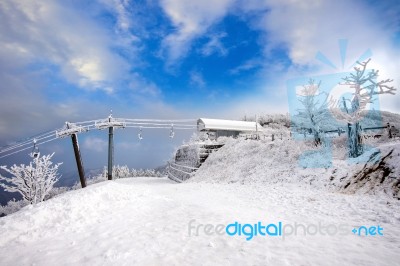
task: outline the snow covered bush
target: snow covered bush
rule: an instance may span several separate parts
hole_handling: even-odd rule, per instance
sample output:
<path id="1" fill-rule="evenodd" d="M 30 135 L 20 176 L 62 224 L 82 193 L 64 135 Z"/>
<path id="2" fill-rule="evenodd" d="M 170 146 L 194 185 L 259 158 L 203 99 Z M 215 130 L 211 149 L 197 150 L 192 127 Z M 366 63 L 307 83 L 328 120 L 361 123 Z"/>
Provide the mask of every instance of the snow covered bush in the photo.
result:
<path id="1" fill-rule="evenodd" d="M 161 177 L 166 175 L 162 173 L 153 169 L 134 169 L 134 168 L 130 170 L 128 166 L 126 165 L 122 166 L 118 165 L 114 166 L 113 167 L 113 179 L 125 178 L 134 177 Z M 88 180 L 88 184 L 91 184 L 107 180 L 107 167 L 104 167 L 102 173 L 93 177 L 89 179 Z"/>
<path id="2" fill-rule="evenodd" d="M 164 174 L 160 172 L 153 169 L 132 169 L 130 173 L 130 177 L 160 177 L 164 176 Z"/>
<path id="3" fill-rule="evenodd" d="M 22 164 L 18 166 L 15 164 L 9 168 L 6 166 L 1 166 L 0 168 L 10 174 L 12 177 L 5 177 L 0 174 L 0 186 L 4 188 L 5 191 L 10 192 L 16 192 L 22 195 L 23 200 L 31 204 L 43 201 L 45 198 L 53 188 L 54 184 L 59 180 L 58 168 L 63 163 L 54 164 L 50 161 L 54 154 L 40 156 L 40 153 L 35 156 L 31 155 L 32 161 L 27 165 Z"/>
<path id="4" fill-rule="evenodd" d="M 130 171 L 129 167 L 125 165 L 124 166 L 116 165 L 118 166 L 113 166 L 113 179 L 123 178 L 128 177 L 130 177 Z"/>
<path id="5" fill-rule="evenodd" d="M 27 201 L 21 200 L 17 201 L 14 199 L 12 200 L 11 200 L 4 206 L 0 205 L 0 217 L 2 217 L 13 213 L 18 211 L 22 208 L 29 204 Z"/>
<path id="6" fill-rule="evenodd" d="M 287 114 L 260 114 L 262 115 L 258 115 L 257 118 L 258 122 L 263 126 L 267 126 L 278 125 L 285 126 L 283 127 L 289 128 L 290 126 L 290 122 L 289 115 Z M 250 117 L 250 118 L 247 117 L 241 120 L 248 121 L 254 121 L 254 118 Z"/>

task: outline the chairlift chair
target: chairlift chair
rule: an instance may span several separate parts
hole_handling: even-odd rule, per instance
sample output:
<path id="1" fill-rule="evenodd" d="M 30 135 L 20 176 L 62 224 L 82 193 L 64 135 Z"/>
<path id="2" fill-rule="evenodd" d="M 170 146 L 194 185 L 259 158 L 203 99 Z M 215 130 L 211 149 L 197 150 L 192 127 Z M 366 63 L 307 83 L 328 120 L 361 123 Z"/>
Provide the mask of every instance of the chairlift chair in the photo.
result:
<path id="1" fill-rule="evenodd" d="M 174 131 L 173 125 L 172 123 L 169 137 L 172 139 L 174 136 L 175 132 Z"/>
<path id="2" fill-rule="evenodd" d="M 33 148 L 31 154 L 31 155 L 33 158 L 37 158 L 39 154 L 39 147 L 36 145 L 37 141 L 35 138 L 33 141 L 34 146 L 33 144 Z"/>
<path id="3" fill-rule="evenodd" d="M 138 134 L 139 141 L 140 140 L 142 140 L 143 139 L 142 134 L 142 130 L 141 126 Z"/>

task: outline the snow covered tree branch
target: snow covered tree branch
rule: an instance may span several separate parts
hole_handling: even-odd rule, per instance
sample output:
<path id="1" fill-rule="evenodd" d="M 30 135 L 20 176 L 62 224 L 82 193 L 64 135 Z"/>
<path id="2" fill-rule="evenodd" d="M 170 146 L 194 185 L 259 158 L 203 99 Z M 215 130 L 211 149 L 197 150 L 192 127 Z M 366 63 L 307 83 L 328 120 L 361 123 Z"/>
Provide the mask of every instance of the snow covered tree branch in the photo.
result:
<path id="1" fill-rule="evenodd" d="M 344 83 L 339 84 L 341 85 L 348 86 L 353 89 L 352 98 L 350 99 L 343 98 L 339 100 L 335 100 L 331 98 L 329 103 L 331 112 L 337 119 L 348 123 L 349 152 L 349 157 L 357 157 L 363 153 L 363 148 L 361 134 L 362 130 L 360 125 L 360 121 L 363 115 L 363 111 L 366 109 L 367 105 L 375 100 L 374 96 L 382 94 L 390 94 L 394 95 L 396 90 L 394 87 L 387 84 L 393 81 L 392 79 L 388 79 L 379 81 L 376 81 L 379 75 L 379 70 L 367 70 L 367 66 L 371 59 L 361 63 L 357 62 L 358 66 L 354 67 L 355 73 L 349 73 L 351 74 L 343 79 Z"/>
<path id="2" fill-rule="evenodd" d="M 32 155 L 33 160 L 27 165 L 22 164 L 18 166 L 15 164 L 9 168 L 6 166 L 1 166 L 0 168 L 10 174 L 12 174 L 10 178 L 0 175 L 0 186 L 4 188 L 5 191 L 10 192 L 16 192 L 22 195 L 23 199 L 24 200 L 32 204 L 43 201 L 60 177 L 58 173 L 58 168 L 63 163 L 54 164 L 50 161 L 54 154 L 40 156 L 40 152 L 36 157 Z"/>
<path id="3" fill-rule="evenodd" d="M 320 81 L 317 85 L 313 79 L 310 79 L 308 84 L 304 85 L 300 95 L 298 95 L 300 101 L 304 107 L 304 109 L 299 110 L 299 116 L 305 119 L 308 123 L 314 136 L 314 143 L 317 147 L 317 145 L 321 144 L 321 137 L 320 130 L 321 122 L 326 119 L 327 115 L 327 102 L 328 96 L 319 90 L 321 83 Z"/>

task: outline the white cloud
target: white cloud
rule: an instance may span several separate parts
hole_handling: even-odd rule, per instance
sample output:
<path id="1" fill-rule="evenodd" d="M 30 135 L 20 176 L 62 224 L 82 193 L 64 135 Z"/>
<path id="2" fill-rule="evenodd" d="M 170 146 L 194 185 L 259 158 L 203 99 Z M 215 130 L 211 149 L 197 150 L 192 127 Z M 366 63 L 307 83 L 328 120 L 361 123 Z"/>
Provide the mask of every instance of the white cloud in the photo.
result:
<path id="1" fill-rule="evenodd" d="M 118 30 L 124 31 L 128 31 L 131 26 L 131 20 L 129 15 L 128 6 L 129 6 L 131 1 L 127 0 L 100 0 L 100 3 L 101 2 L 110 8 L 116 15 L 117 21 L 116 25 Z"/>
<path id="2" fill-rule="evenodd" d="M 244 1 L 240 3 L 241 8 L 237 8 L 236 12 L 253 20 L 250 24 L 258 30 L 264 31 L 265 35 L 264 42 L 264 55 L 266 59 L 274 57 L 275 49 L 287 50 L 288 56 L 292 64 L 286 72 L 271 78 L 270 83 L 281 83 L 280 91 L 287 89 L 283 83 L 275 80 L 280 79 L 287 79 L 294 76 L 326 74 L 348 71 L 350 66 L 368 49 L 372 50 L 372 61 L 370 66 L 381 70 L 382 78 L 394 77 L 395 81 L 400 79 L 400 60 L 393 60 L 400 57 L 400 51 L 399 47 L 392 38 L 400 29 L 398 22 L 400 11 L 396 6 L 392 6 L 387 2 L 383 3 L 369 4 L 358 1 L 330 1 L 271 0 L 267 1 Z M 346 57 L 343 70 L 338 42 L 339 39 L 348 39 L 348 44 Z M 324 67 L 321 62 L 315 59 L 317 52 L 323 53 L 337 68 Z M 388 97 L 383 97 L 383 108 L 393 110 L 393 102 L 387 101 Z M 267 62 L 265 74 L 269 75 L 271 67 L 275 62 Z M 393 98 L 400 100 L 400 95 L 398 94 Z M 394 0 L 392 4 L 396 5 Z"/>
<path id="3" fill-rule="evenodd" d="M 252 70 L 256 68 L 258 68 L 264 64 L 262 59 L 260 58 L 253 58 L 246 61 L 242 64 L 234 68 L 229 70 L 229 73 L 234 75 L 246 71 Z"/>
<path id="4" fill-rule="evenodd" d="M 161 89 L 154 83 L 150 81 L 148 81 L 143 78 L 137 73 L 133 73 L 131 74 L 132 80 L 129 85 L 129 88 L 136 93 L 142 95 L 140 96 L 153 97 L 158 97 L 161 93 Z"/>
<path id="5" fill-rule="evenodd" d="M 225 48 L 221 40 L 222 39 L 228 35 L 225 33 L 220 33 L 218 34 L 213 34 L 209 37 L 209 41 L 201 48 L 201 54 L 205 56 L 209 56 L 215 53 L 216 53 L 222 56 L 226 56 L 228 53 L 228 49 Z"/>
<path id="6" fill-rule="evenodd" d="M 293 0 L 282 1 L 275 0 L 268 2 L 270 9 L 259 22 L 259 27 L 267 32 L 269 41 L 265 47 L 267 53 L 273 52 L 271 49 L 284 45 L 288 50 L 290 58 L 294 64 L 305 65 L 315 63 L 315 56 L 317 52 L 321 52 L 333 61 L 334 64 L 341 68 L 340 56 L 338 44 L 338 39 L 347 39 L 349 44 L 346 59 L 345 66 L 350 66 L 366 49 L 371 49 L 375 55 L 379 54 L 381 49 L 385 49 L 387 53 L 398 53 L 400 50 L 394 50 L 391 39 L 394 32 L 400 30 L 399 26 L 385 27 L 387 18 L 381 18 L 380 15 L 375 13 L 374 6 L 368 7 L 357 1 L 312 1 L 308 2 Z"/>
<path id="7" fill-rule="evenodd" d="M 163 41 L 163 48 L 167 54 L 168 63 L 172 64 L 186 55 L 190 48 L 192 41 L 206 32 L 208 28 L 225 16 L 233 0 L 222 0 L 218 1 L 206 0 L 194 0 L 190 1 L 182 0 L 162 0 L 161 5 L 167 15 L 175 27 L 175 32 L 167 35 Z"/>
<path id="8" fill-rule="evenodd" d="M 204 80 L 203 76 L 200 72 L 196 71 L 191 71 L 190 74 L 190 81 L 191 85 L 192 85 L 199 88 L 204 88 L 206 84 L 206 82 Z"/>
<path id="9" fill-rule="evenodd" d="M 121 149 L 123 149 L 129 151 L 133 151 L 137 150 L 140 146 L 140 144 L 139 142 L 135 142 L 129 141 L 131 142 L 126 141 L 116 142 L 116 148 Z"/>
<path id="10" fill-rule="evenodd" d="M 98 0 L 103 4 L 115 15 L 116 19 L 115 32 L 119 35 L 125 37 L 121 40 L 126 47 L 126 49 L 130 49 L 135 48 L 130 46 L 133 44 L 138 44 L 140 41 L 139 37 L 131 33 L 131 29 L 138 27 L 137 23 L 138 25 L 136 14 L 133 13 L 133 9 L 137 9 L 144 6 L 133 6 L 137 4 L 129 0 Z"/>
<path id="11" fill-rule="evenodd" d="M 106 150 L 107 146 L 108 145 L 106 140 L 96 137 L 86 137 L 83 143 L 83 147 L 87 149 L 92 150 L 98 152 L 102 152 Z"/>
<path id="12" fill-rule="evenodd" d="M 13 55 L 14 60 L 8 63 L 17 68 L 37 63 L 50 65 L 59 67 L 64 78 L 71 83 L 75 84 L 82 88 L 90 90 L 105 89 L 109 91 L 114 81 L 123 76 L 129 69 L 129 65 L 125 60 L 109 49 L 118 45 L 118 39 L 91 19 L 90 14 L 62 5 L 62 2 L 50 1 L 11 1 L 7 0 L 0 3 L 0 37 L 1 49 L 0 54 L 3 59 L 8 54 Z"/>

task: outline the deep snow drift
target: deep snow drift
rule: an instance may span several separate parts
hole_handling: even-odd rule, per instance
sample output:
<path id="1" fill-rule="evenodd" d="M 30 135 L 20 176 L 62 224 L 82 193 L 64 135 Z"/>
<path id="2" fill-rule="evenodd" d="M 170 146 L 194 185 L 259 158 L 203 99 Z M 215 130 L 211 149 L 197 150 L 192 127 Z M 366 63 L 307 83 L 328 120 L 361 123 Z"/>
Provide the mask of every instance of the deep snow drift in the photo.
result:
<path id="1" fill-rule="evenodd" d="M 0 256 L 2 265 L 200 265 L 389 265 L 400 259 L 399 248 L 400 223 L 399 202 L 394 200 L 379 200 L 375 195 L 347 195 L 336 193 L 322 193 L 318 190 L 300 188 L 292 184 L 283 186 L 195 183 L 177 184 L 165 178 L 129 178 L 99 183 L 79 190 L 69 192 L 34 206 L 28 206 L 18 212 L 0 219 Z M 384 236 L 358 236 L 350 232 L 346 235 L 291 235 L 284 238 L 277 236 L 256 236 L 248 242 L 244 236 L 206 235 L 201 229 L 198 236 L 189 235 L 188 225 L 193 218 L 192 225 L 206 224 L 253 223 L 260 221 L 267 223 L 293 223 L 333 225 L 346 224 L 346 230 L 359 226 L 382 226 Z"/>

